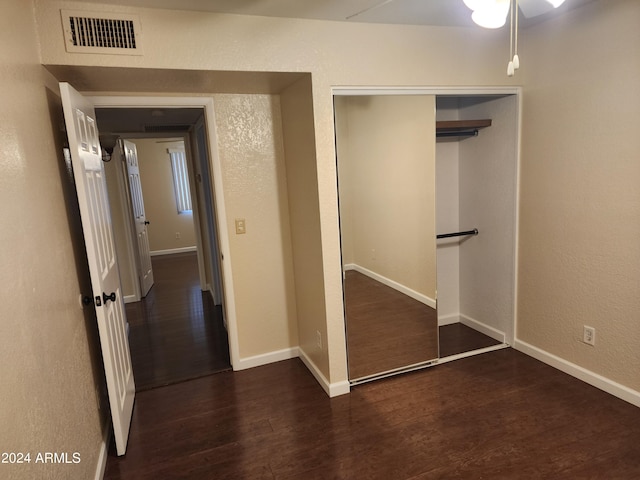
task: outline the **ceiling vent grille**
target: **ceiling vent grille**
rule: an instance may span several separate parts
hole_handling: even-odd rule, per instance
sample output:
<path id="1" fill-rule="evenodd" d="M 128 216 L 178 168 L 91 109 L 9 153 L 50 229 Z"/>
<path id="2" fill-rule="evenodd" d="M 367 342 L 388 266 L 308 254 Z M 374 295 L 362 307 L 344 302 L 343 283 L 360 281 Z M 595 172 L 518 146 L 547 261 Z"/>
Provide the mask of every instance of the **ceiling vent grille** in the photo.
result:
<path id="1" fill-rule="evenodd" d="M 95 12 L 85 12 L 61 10 L 66 48 L 67 52 L 78 53 L 94 53 L 132 55 L 142 55 L 140 39 L 140 25 L 139 18 L 135 15 L 123 15 L 110 13 L 104 16 Z"/>

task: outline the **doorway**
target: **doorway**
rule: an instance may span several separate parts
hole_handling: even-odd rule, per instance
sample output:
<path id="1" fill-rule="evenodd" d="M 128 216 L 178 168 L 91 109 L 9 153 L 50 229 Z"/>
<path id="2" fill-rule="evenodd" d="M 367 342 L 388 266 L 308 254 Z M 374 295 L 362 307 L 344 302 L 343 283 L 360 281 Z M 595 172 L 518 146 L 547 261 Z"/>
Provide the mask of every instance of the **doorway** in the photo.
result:
<path id="1" fill-rule="evenodd" d="M 206 205 L 206 199 L 212 199 L 211 184 L 202 180 L 205 175 L 202 165 L 209 162 L 207 145 L 201 141 L 204 132 L 203 108 L 98 108 L 96 114 L 103 146 L 112 156 L 106 172 L 118 176 L 120 188 L 111 188 L 111 197 L 120 196 L 119 202 L 111 201 L 123 212 L 120 219 L 123 224 L 131 223 L 132 197 L 127 184 L 129 177 L 122 150 L 135 151 L 139 171 L 141 204 L 145 204 L 145 223 L 149 224 L 149 238 L 154 284 L 147 293 L 144 288 L 137 288 L 139 265 L 135 242 L 130 234 L 121 233 L 119 264 L 124 287 L 130 282 L 129 295 L 125 295 L 131 357 L 138 391 L 179 382 L 231 369 L 228 336 L 225 327 L 221 280 L 216 260 L 219 251 L 212 205 Z M 181 179 L 186 192 L 180 195 L 176 179 Z M 118 214 L 112 214 L 117 238 Z"/>

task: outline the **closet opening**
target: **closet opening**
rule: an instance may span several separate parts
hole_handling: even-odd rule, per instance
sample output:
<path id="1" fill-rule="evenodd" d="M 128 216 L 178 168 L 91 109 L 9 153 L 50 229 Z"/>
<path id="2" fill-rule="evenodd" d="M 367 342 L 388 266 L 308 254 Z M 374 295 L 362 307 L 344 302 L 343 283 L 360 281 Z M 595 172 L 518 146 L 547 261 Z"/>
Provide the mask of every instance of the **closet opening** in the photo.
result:
<path id="1" fill-rule="evenodd" d="M 514 336 L 519 89 L 450 89 L 335 89 L 334 109 L 344 295 L 349 381 L 353 385 L 510 346 Z"/>
<path id="2" fill-rule="evenodd" d="M 473 136 L 436 138 L 436 220 L 438 235 L 437 245 L 438 323 L 441 361 L 458 358 L 511 345 L 513 340 L 515 308 L 515 254 L 517 201 L 518 95 L 454 95 L 436 95 L 436 132 L 468 132 L 470 128 L 478 128 Z"/>

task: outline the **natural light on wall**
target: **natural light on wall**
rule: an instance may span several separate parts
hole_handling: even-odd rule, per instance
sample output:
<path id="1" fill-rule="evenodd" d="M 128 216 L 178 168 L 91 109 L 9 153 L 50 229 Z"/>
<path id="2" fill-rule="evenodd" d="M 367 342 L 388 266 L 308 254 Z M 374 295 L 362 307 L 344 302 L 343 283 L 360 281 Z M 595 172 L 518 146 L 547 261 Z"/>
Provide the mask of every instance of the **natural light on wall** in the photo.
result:
<path id="1" fill-rule="evenodd" d="M 507 69 L 507 75 L 512 77 L 520 65 L 519 57 L 517 52 L 518 38 L 518 30 L 519 4 L 525 4 L 533 2 L 544 2 L 556 8 L 563 4 L 565 0 L 463 0 L 464 4 L 472 11 L 472 20 L 478 25 L 485 28 L 494 29 L 499 28 L 505 25 L 510 11 L 511 12 L 510 33 L 510 54 Z"/>
<path id="2" fill-rule="evenodd" d="M 172 171 L 176 203 L 178 213 L 192 213 L 192 208 L 191 199 L 186 161 L 185 151 L 178 149 L 168 149 L 167 151 L 170 156 Z"/>

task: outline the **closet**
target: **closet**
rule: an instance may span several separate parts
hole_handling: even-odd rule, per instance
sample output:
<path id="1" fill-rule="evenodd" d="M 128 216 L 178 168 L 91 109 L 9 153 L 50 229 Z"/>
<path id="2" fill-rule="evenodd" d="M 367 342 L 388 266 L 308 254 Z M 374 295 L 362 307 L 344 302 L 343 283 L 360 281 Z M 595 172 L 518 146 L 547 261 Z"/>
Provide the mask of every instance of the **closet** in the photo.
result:
<path id="1" fill-rule="evenodd" d="M 458 91 L 425 91 L 342 92 L 334 96 L 338 184 L 349 380 L 355 384 L 499 348 L 512 343 L 514 326 L 516 207 L 517 192 L 518 90 L 465 93 Z"/>
<path id="2" fill-rule="evenodd" d="M 436 100 L 436 222 L 438 234 L 474 231 L 475 234 L 437 239 L 437 298 L 440 350 L 440 358 L 512 342 L 514 329 L 515 261 L 518 113 L 517 95 L 437 95 Z"/>

